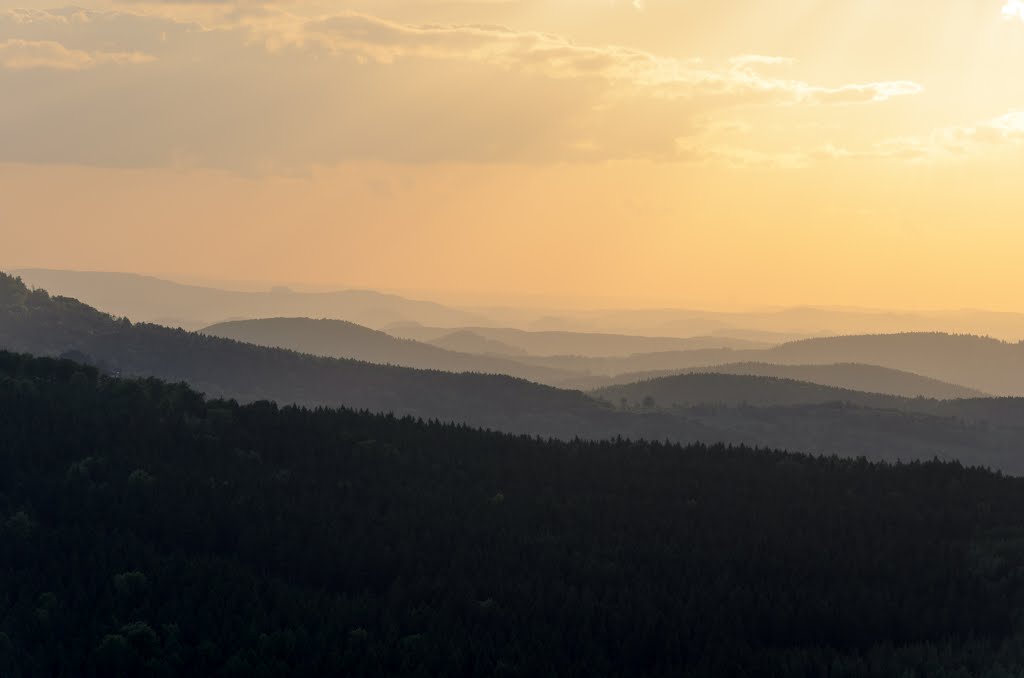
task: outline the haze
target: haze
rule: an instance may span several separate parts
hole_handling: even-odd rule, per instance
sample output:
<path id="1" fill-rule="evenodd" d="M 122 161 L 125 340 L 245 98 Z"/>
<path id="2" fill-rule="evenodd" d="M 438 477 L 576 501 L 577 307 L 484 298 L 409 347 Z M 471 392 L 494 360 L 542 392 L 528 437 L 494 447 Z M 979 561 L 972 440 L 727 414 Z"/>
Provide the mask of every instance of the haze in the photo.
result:
<path id="1" fill-rule="evenodd" d="M 79 9 L 0 1 L 0 194 L 1 266 L 140 272 L 192 279 L 287 281 L 291 284 L 400 290 L 449 301 L 604 307 L 666 306 L 729 310 L 810 304 L 912 309 L 980 308 L 1021 312 L 1019 259 L 1024 247 L 1019 169 L 1024 145 L 1024 23 L 1019 3 L 994 0 L 951 3 L 812 0 L 732 2 L 658 0 L 358 1 L 257 3 L 91 2 Z"/>

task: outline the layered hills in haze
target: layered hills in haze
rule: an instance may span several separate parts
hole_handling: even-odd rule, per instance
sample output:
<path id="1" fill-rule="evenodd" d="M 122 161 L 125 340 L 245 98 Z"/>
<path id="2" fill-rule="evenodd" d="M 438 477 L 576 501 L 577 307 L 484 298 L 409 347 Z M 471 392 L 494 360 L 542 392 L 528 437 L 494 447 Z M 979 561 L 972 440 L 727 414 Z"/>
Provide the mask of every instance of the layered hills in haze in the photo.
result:
<path id="1" fill-rule="evenodd" d="M 510 375 L 545 384 L 556 384 L 572 377 L 573 373 L 564 370 L 524 364 L 498 356 L 463 353 L 407 339 L 396 338 L 383 332 L 370 329 L 345 321 L 323 319 L 317 320 L 302 318 L 272 318 L 255 320 L 233 321 L 213 325 L 200 330 L 203 334 L 271 347 L 284 348 L 315 355 L 359 360 L 373 363 L 456 372 L 472 372 Z"/>
<path id="2" fill-rule="evenodd" d="M 266 346 L 280 347 L 323 356 L 342 357 L 421 368 L 509 374 L 556 386 L 585 390 L 685 372 L 715 372 L 780 377 L 848 389 L 910 397 L 965 398 L 987 396 L 986 389 L 971 388 L 894 367 L 909 364 L 924 372 L 948 372 L 963 377 L 966 371 L 949 369 L 946 363 L 995 349 L 990 358 L 993 368 L 974 379 L 995 388 L 1004 387 L 1008 392 L 990 391 L 1004 396 L 1024 392 L 1024 381 L 1015 384 L 1013 376 L 1018 369 L 1014 356 L 1017 345 L 975 337 L 950 337 L 945 350 L 929 357 L 928 348 L 937 335 L 890 335 L 886 337 L 839 337 L 835 342 L 852 344 L 834 349 L 832 357 L 866 356 L 891 366 L 850 362 L 832 363 L 813 347 L 832 342 L 826 339 L 796 342 L 766 348 L 705 348 L 605 356 L 569 355 L 537 355 L 539 351 L 580 346 L 580 353 L 621 352 L 634 348 L 673 345 L 705 346 L 717 343 L 739 345 L 745 342 L 712 338 L 674 339 L 591 334 L 527 332 L 517 330 L 473 328 L 446 334 L 436 328 L 404 329 L 404 333 L 422 337 L 423 341 L 403 339 L 341 321 L 275 318 L 223 323 L 206 328 L 202 332 Z M 880 339 L 878 350 L 865 352 L 860 346 Z M 999 382 L 990 378 L 1004 369 L 1008 378 Z M 733 362 L 738 357 L 756 358 L 764 362 Z M 440 345 L 461 346 L 465 352 L 442 349 Z M 888 352 L 887 344 L 899 347 L 906 343 L 910 347 Z"/>
<path id="3" fill-rule="evenodd" d="M 19 280 L 0 273 L 0 348 L 40 355 L 69 355 L 117 374 L 147 376 L 186 382 L 210 396 L 235 398 L 244 401 L 266 400 L 315 406 L 339 406 L 468 423 L 507 431 L 558 436 L 586 435 L 596 437 L 621 434 L 641 435 L 648 429 L 654 437 L 686 440 L 713 437 L 699 425 L 666 417 L 650 417 L 643 421 L 611 409 L 578 391 L 561 390 L 508 376 L 421 370 L 311 355 L 144 323 L 136 324 L 104 314 L 71 298 L 50 296 L 44 290 L 30 290 Z"/>
<path id="4" fill-rule="evenodd" d="M 463 325 L 481 321 L 482 316 L 431 302 L 410 300 L 399 296 L 364 290 L 312 293 L 279 288 L 264 292 L 238 291 L 182 284 L 152 277 L 133 274 L 35 269 L 15 271 L 28 285 L 45 289 L 54 294 L 70 296 L 115 315 L 129 317 L 135 320 L 194 329 L 230 319 L 285 316 L 324 317 L 343 319 L 370 327 L 381 327 L 398 322 L 418 322 L 428 324 Z"/>
<path id="5" fill-rule="evenodd" d="M 657 371 L 667 373 L 695 368 L 711 368 L 717 365 L 750 362 L 797 366 L 849 364 L 864 364 L 907 372 L 998 396 L 1024 396 L 1024 342 L 1012 343 L 985 337 L 931 333 L 904 333 L 906 334 L 842 336 L 801 340 L 762 350 L 711 349 L 640 354 L 624 357 L 605 357 L 597 358 L 570 356 L 530 357 L 520 359 L 531 364 L 586 373 L 596 377 Z M 880 385 L 871 390 L 884 390 Z"/>
<path id="6" fill-rule="evenodd" d="M 3 275 L 0 279 L 0 348 L 51 356 L 66 355 L 114 374 L 158 377 L 188 383 L 211 396 L 312 405 L 341 406 L 464 423 L 505 431 L 566 438 L 603 438 L 619 436 L 687 442 L 696 440 L 765 445 L 813 453 L 862 456 L 880 460 L 945 458 L 980 464 L 1023 474 L 1021 400 L 962 400 L 934 401 L 915 399 L 846 402 L 861 396 L 838 394 L 792 405 L 726 406 L 719 391 L 698 396 L 704 404 L 683 408 L 661 407 L 620 409 L 617 402 L 501 375 L 442 372 L 315 356 L 111 317 L 73 299 L 50 296 L 42 290 L 29 290 L 20 280 Z M 730 402 L 740 398 L 750 387 L 744 384 Z"/>
<path id="7" fill-rule="evenodd" d="M 486 342 L 496 342 L 481 345 L 494 349 L 504 346 L 511 354 L 541 356 L 581 356 L 595 358 L 614 356 L 623 357 L 635 354 L 706 349 L 759 349 L 772 347 L 773 343 L 726 337 L 652 337 L 621 334 L 545 331 L 527 331 L 510 328 L 468 327 L 453 333 L 451 329 L 405 324 L 396 324 L 385 329 L 391 334 L 441 345 L 467 335 L 473 335 Z"/>
<path id="8" fill-rule="evenodd" d="M 988 335 L 1016 342 L 1024 339 L 1024 314 L 971 310 L 900 312 L 852 308 L 827 308 L 807 307 L 737 312 L 719 312 L 685 309 L 661 309 L 573 311 L 487 307 L 458 307 L 358 289 L 333 292 L 300 292 L 279 287 L 260 292 L 228 290 L 196 285 L 186 285 L 152 277 L 131 274 L 27 268 L 13 271 L 30 285 L 76 298 L 114 314 L 193 329 L 231 319 L 278 317 L 306 317 L 342 319 L 377 329 L 393 330 L 401 337 L 424 340 L 394 327 L 402 325 L 454 330 L 468 328 L 515 328 L 546 333 L 641 335 L 648 337 L 705 337 L 746 340 L 756 344 L 775 344 L 802 338 L 872 333 L 935 332 Z M 670 350 L 666 348 L 638 348 L 629 353 Z M 542 350 L 545 355 L 566 352 Z"/>

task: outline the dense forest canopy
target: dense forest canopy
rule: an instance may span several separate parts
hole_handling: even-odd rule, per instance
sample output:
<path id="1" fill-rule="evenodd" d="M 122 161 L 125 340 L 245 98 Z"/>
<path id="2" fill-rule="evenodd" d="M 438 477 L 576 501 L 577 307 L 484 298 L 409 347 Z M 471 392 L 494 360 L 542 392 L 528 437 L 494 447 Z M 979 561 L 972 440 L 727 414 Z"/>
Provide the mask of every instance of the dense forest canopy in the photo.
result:
<path id="1" fill-rule="evenodd" d="M 1006 676 L 1024 671 L 1024 570 L 1024 482 L 953 463 L 891 465 L 718 446 L 680 446 L 643 442 L 547 441 L 359 412 L 206 400 L 184 385 L 111 378 L 79 363 L 0 353 L 0 672 L 5 676 L 213 675 L 620 676 Z"/>

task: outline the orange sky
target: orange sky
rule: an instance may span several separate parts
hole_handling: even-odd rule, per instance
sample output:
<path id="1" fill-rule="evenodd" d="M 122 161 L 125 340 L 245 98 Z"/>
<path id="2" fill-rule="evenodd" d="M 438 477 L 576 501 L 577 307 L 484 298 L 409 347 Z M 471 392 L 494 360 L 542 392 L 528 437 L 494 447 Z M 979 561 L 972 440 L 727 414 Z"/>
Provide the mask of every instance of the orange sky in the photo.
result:
<path id="1" fill-rule="evenodd" d="M 44 10 L 45 4 L 0 2 L 0 226 L 5 244 L 0 266 L 44 266 L 413 290 L 464 300 L 536 295 L 588 305 L 667 305 L 732 308 L 806 303 L 911 308 L 973 307 L 1022 311 L 1024 111 L 1024 13 L 1001 1 L 759 0 L 716 2 L 573 0 L 475 1 L 379 0 L 289 3 L 95 3 L 87 10 Z"/>

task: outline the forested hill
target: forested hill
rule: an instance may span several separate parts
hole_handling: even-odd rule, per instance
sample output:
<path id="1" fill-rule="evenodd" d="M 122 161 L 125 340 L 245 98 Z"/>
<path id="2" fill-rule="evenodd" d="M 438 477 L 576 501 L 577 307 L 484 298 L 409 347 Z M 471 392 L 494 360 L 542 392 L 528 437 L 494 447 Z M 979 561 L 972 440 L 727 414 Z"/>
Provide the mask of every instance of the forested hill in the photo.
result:
<path id="1" fill-rule="evenodd" d="M 581 436 L 598 437 L 639 434 L 683 440 L 719 440 L 725 437 L 697 424 L 658 414 L 642 418 L 619 412 L 579 392 L 555 389 L 507 376 L 420 370 L 308 355 L 153 325 L 116 319 L 72 299 L 51 296 L 42 290 L 28 290 L 18 279 L 0 274 L 0 348 L 42 355 L 70 355 L 117 374 L 147 376 L 185 382 L 212 397 L 226 396 L 245 401 L 266 399 L 285 404 L 343 406 L 459 422 L 506 431 L 565 437 Z"/>
<path id="2" fill-rule="evenodd" d="M 799 381 L 843 389 L 913 398 L 919 397 L 941 399 L 979 398 L 987 395 L 980 391 L 903 371 L 860 363 L 790 365 L 752 362 L 745 362 L 672 370 L 626 374 L 622 374 L 612 378 L 591 377 L 587 380 L 579 380 L 580 387 L 588 390 L 689 373 L 712 373 L 772 377 Z"/>
<path id="3" fill-rule="evenodd" d="M 879 412 L 886 411 L 928 415 L 989 426 L 1006 427 L 1007 433 L 1017 437 L 1016 448 L 1024 453 L 1024 398 L 958 398 L 950 399 L 910 398 L 830 387 L 796 380 L 746 375 L 693 372 L 597 389 L 591 393 L 604 400 L 628 408 L 685 410 L 697 419 L 702 406 L 712 410 L 723 407 L 739 412 L 760 408 L 787 408 L 834 404 Z"/>
<path id="4" fill-rule="evenodd" d="M 624 399 L 628 404 L 639 405 L 645 402 L 667 406 L 689 406 L 703 404 L 766 406 L 780 406 L 842 402 L 868 407 L 894 409 L 901 407 L 907 399 L 887 395 L 843 389 L 795 380 L 751 375 L 694 372 L 639 381 L 629 384 L 606 387 L 595 391 L 595 395 L 616 402 Z"/>
<path id="5" fill-rule="evenodd" d="M 382 332 L 341 320 L 298 318 L 268 318 L 220 323 L 200 330 L 204 334 L 265 346 L 284 348 L 319 356 L 355 359 L 373 363 L 456 372 L 471 372 L 509 375 L 551 385 L 572 377 L 573 373 L 546 367 L 525 365 L 504 357 L 476 355 L 454 351 L 408 339 L 397 338 Z"/>
<path id="6" fill-rule="evenodd" d="M 955 464 L 882 465 L 722 447 L 686 447 L 624 442 L 549 442 L 382 416 L 205 400 L 186 386 L 108 378 L 81 364 L 0 353 L 0 673 L 7 678 L 43 676 L 659 676 L 999 677 L 1024 673 L 1024 570 L 1012 565 L 1024 558 L 1024 482 Z"/>

